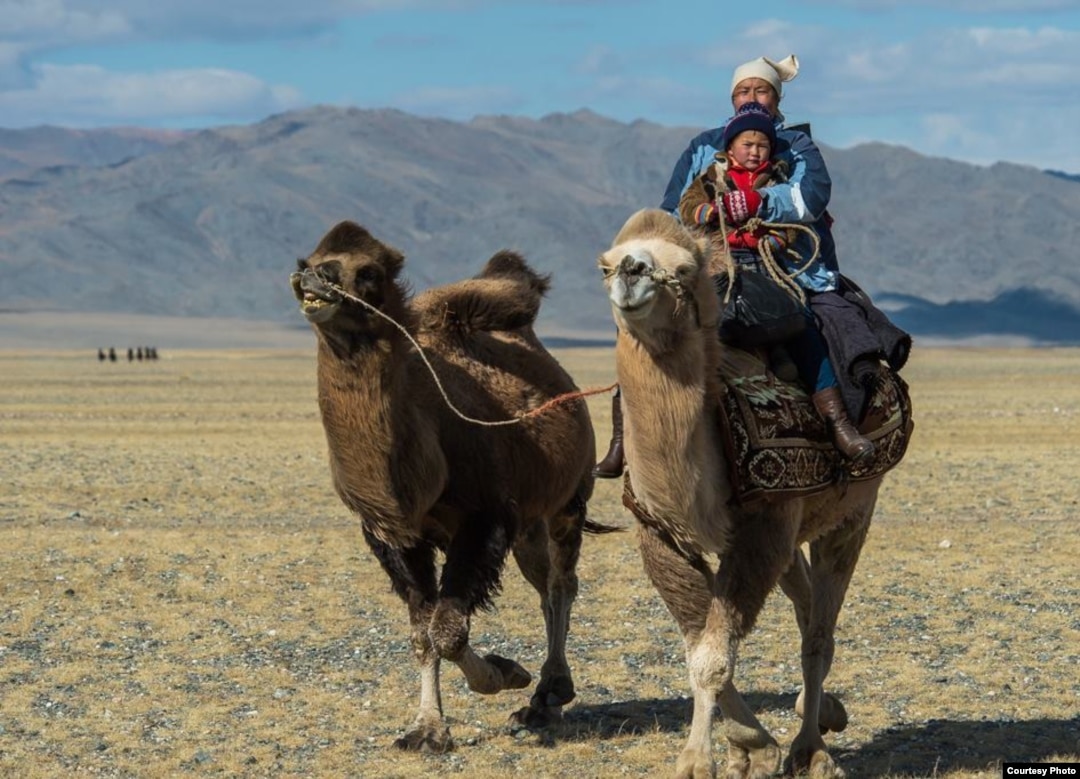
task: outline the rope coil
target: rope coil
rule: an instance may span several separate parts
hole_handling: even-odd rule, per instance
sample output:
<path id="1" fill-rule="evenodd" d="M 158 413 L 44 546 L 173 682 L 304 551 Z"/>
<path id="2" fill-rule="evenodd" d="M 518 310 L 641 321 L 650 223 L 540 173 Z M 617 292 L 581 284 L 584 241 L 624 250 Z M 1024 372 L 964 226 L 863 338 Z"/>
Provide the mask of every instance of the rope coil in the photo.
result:
<path id="1" fill-rule="evenodd" d="M 758 240 L 756 251 L 767 274 L 771 278 L 786 292 L 801 303 L 806 304 L 806 294 L 794 279 L 806 269 L 820 256 L 820 238 L 816 232 L 805 225 L 796 223 L 779 223 L 767 222 L 757 217 L 753 217 L 738 228 L 739 232 L 753 233 L 763 228 L 767 232 Z M 775 255 L 771 236 L 788 230 L 795 231 L 802 231 L 810 236 L 813 246 L 813 250 L 809 259 L 790 272 L 783 269 Z M 723 302 L 728 302 L 734 283 L 734 277 L 736 270 L 734 262 L 727 262 L 728 285 Z M 728 232 L 720 209 L 720 227 L 725 253 L 730 257 L 730 248 L 727 236 Z M 797 260 L 802 258 L 790 248 L 785 247 L 786 253 Z"/>

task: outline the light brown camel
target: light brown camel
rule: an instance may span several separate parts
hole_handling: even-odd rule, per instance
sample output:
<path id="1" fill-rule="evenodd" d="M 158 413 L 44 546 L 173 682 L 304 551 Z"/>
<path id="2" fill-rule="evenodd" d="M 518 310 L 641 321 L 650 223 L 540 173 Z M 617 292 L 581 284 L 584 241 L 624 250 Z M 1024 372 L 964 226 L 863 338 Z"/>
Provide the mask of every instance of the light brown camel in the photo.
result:
<path id="1" fill-rule="evenodd" d="M 780 748 L 745 704 L 733 682 L 738 642 L 749 634 L 770 591 L 779 583 L 794 605 L 802 637 L 803 690 L 795 707 L 804 719 L 788 755 L 787 770 L 824 778 L 844 776 L 827 751 L 822 733 L 846 727 L 847 715 L 839 701 L 822 690 L 833 659 L 835 623 L 870 523 L 881 477 L 828 487 L 816 494 L 765 501 L 745 507 L 736 504 L 717 421 L 718 375 L 723 348 L 716 335 L 718 303 L 708 267 L 709 239 L 694 237 L 666 212 L 646 209 L 631 217 L 599 260 L 617 326 L 616 367 L 625 409 L 624 433 L 629 486 L 637 503 L 639 542 L 646 571 L 683 633 L 694 704 L 690 736 L 676 764 L 677 777 L 712 777 L 717 773 L 710 740 L 716 702 L 721 707 L 728 744 L 727 777 L 745 779 L 772 776 L 780 767 Z M 810 562 L 799 546 L 809 541 Z"/>
<path id="2" fill-rule="evenodd" d="M 439 680 L 441 658 L 460 667 L 471 690 L 486 694 L 529 686 L 532 677 L 517 662 L 494 655 L 479 656 L 469 644 L 470 619 L 476 610 L 489 608 L 500 587 L 501 568 L 511 550 L 524 576 L 539 593 L 547 634 L 547 655 L 530 705 L 512 714 L 512 721 L 539 727 L 561 716 L 561 707 L 575 696 L 565 649 L 571 606 L 577 592 L 576 568 L 583 532 L 609 529 L 586 520 L 586 505 L 593 488 L 594 437 L 586 404 L 577 398 L 511 425 L 485 426 L 463 420 L 510 420 L 576 388 L 570 378 L 534 335 L 531 327 L 549 283 L 512 252 L 498 252 L 476 278 L 436 288 L 412 298 L 398 277 L 404 256 L 353 222 L 342 222 L 329 231 L 290 279 L 295 294 L 317 337 L 318 398 L 329 449 L 332 481 L 342 501 L 359 516 L 364 537 L 408 608 L 412 646 L 420 667 L 421 693 L 416 720 L 395 745 L 404 749 L 446 751 L 453 743 L 443 717 Z M 447 404 L 420 354 L 399 329 L 359 301 L 403 325 L 414 335 L 460 416 Z M 436 564 L 437 551 L 445 555 L 440 573 Z"/>

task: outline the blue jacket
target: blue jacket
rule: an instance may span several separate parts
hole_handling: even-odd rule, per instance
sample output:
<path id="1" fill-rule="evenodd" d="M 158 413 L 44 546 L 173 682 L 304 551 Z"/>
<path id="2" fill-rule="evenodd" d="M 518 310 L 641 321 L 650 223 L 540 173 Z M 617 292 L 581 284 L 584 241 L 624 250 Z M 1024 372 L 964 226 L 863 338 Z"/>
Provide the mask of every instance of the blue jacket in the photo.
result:
<path id="1" fill-rule="evenodd" d="M 819 292 L 835 290 L 839 279 L 839 271 L 835 247 L 826 211 L 831 194 L 831 180 L 821 154 L 808 133 L 795 128 L 786 128 L 777 121 L 777 146 L 771 158 L 784 160 L 788 167 L 789 182 L 774 185 L 758 190 L 764 201 L 758 215 L 767 222 L 803 224 L 815 230 L 820 239 L 819 258 L 795 279 L 804 288 Z M 675 165 L 660 208 L 678 216 L 678 205 L 682 195 L 694 179 L 714 161 L 714 155 L 722 149 L 723 126 L 700 133 L 692 140 Z M 800 232 L 792 248 L 805 260 L 811 256 L 814 247 L 810 237 Z M 789 258 L 784 262 L 790 271 L 802 263 Z"/>

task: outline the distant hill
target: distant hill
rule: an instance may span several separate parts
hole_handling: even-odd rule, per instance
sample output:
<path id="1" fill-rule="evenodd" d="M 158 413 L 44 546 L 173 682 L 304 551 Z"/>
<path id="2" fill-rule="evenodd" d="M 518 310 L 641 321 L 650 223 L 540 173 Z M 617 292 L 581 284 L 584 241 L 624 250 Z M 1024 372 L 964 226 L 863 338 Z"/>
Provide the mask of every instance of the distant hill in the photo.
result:
<path id="1" fill-rule="evenodd" d="M 70 166 L 105 166 L 158 151 L 184 138 L 187 132 L 136 128 L 118 128 L 83 130 L 46 126 L 16 130 L 0 128 L 0 180 L 24 174 L 40 168 Z"/>
<path id="2" fill-rule="evenodd" d="M 626 125 L 586 111 L 529 119 L 494 115 L 463 122 L 422 118 L 397 111 L 317 108 L 282 114 L 249 126 L 222 127 L 171 137 L 111 136 L 99 159 L 55 127 L 21 132 L 16 150 L 9 131 L 0 131 L 0 159 L 68 161 L 13 173 L 0 186 L 0 308 L 108 312 L 299 321 L 286 279 L 297 258 L 310 252 L 326 230 L 341 219 L 354 219 L 407 254 L 406 275 L 417 289 L 473 274 L 499 248 L 517 248 L 539 269 L 553 274 L 553 288 L 541 313 L 540 330 L 550 336 L 609 337 L 613 327 L 594 261 L 634 209 L 658 204 L 673 162 L 698 128 L 672 128 L 641 121 Z M 1080 267 L 1073 248 L 1080 245 L 1080 182 L 1005 162 L 988 168 L 923 156 L 899 147 L 869 144 L 845 150 L 823 148 L 834 182 L 832 206 L 843 270 L 876 298 L 902 302 L 895 315 L 913 334 L 943 335 L 1000 330 L 1045 342 L 1080 342 Z"/>

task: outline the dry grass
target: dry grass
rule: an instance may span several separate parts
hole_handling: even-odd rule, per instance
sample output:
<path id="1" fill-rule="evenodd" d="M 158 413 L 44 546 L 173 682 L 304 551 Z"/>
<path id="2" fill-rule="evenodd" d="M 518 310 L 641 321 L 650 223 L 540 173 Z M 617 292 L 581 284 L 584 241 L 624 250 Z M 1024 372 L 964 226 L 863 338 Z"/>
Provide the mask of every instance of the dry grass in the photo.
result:
<path id="1" fill-rule="evenodd" d="M 179 352 L 153 364 L 99 364 L 88 353 L 0 354 L 0 454 L 5 464 L 0 489 L 0 775 L 412 777 L 418 775 L 585 777 L 668 775 L 684 740 L 689 713 L 680 637 L 641 571 L 632 532 L 587 540 L 580 569 L 582 584 L 569 646 L 579 695 L 553 733 L 509 735 L 502 724 L 529 692 L 483 697 L 468 692 L 454 668 L 444 674 L 445 705 L 459 749 L 446 756 L 400 754 L 389 746 L 410 719 L 417 694 L 403 610 L 328 483 L 324 440 L 316 408 L 312 351 Z M 852 725 L 828 739 L 850 777 L 998 777 L 1002 760 L 1080 759 L 1080 605 L 1077 471 L 1080 464 L 1080 350 L 922 350 L 905 370 L 916 408 L 916 435 L 907 458 L 889 479 L 839 627 L 837 660 L 829 684 L 846 702 Z M 742 654 L 737 678 L 752 707 L 786 748 L 798 727 L 792 708 L 799 684 L 797 632 L 785 600 L 772 598 Z M 476 646 L 514 657 L 535 672 L 542 659 L 542 624 L 535 595 L 510 567 L 498 611 L 473 621 Z M 584 388 L 612 381 L 612 354 L 606 350 L 563 350 L 558 354 Z M 616 484 L 601 482 L 590 510 L 596 519 L 631 527 Z M 608 396 L 590 399 L 601 445 L 610 427 Z"/>

